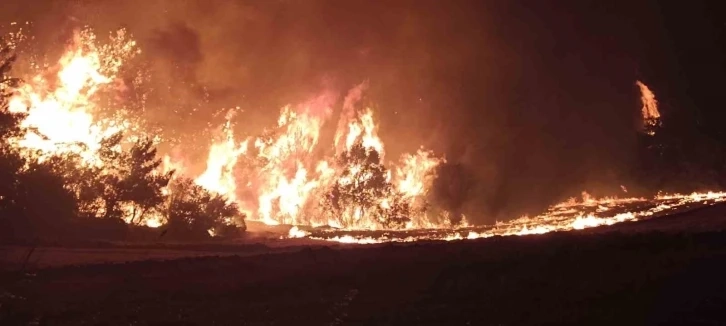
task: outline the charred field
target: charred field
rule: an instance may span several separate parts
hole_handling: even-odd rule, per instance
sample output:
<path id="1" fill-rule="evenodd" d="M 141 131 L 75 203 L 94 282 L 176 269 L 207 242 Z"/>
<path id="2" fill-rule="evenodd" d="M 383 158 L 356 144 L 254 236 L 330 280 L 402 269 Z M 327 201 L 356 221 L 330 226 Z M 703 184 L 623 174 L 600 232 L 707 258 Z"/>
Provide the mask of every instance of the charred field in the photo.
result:
<path id="1" fill-rule="evenodd" d="M 447 242 L 425 242 L 371 245 L 294 245 L 285 249 L 248 250 L 248 255 L 239 254 L 245 245 L 205 248 L 213 255 L 204 257 L 171 257 L 164 261 L 144 261 L 59 267 L 21 272 L 10 270 L 3 272 L 0 322 L 4 325 L 125 325 L 129 324 L 236 325 L 504 325 L 540 323 L 573 324 L 719 324 L 726 321 L 720 311 L 726 301 L 726 282 L 722 277 L 726 271 L 726 206 L 721 204 L 663 217 L 577 231 Z M 204 249 L 187 247 L 187 253 Z"/>

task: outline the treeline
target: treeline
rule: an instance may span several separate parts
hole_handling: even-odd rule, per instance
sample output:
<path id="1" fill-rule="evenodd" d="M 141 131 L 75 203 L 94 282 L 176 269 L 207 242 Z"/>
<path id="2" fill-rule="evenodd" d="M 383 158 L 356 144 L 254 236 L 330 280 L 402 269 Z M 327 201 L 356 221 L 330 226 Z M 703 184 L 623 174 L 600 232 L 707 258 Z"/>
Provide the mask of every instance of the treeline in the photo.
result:
<path id="1" fill-rule="evenodd" d="M 128 144 L 123 143 L 123 135 L 119 133 L 104 139 L 98 149 L 91 158 L 68 152 L 51 155 L 39 151 L 33 152 L 13 144 L 13 140 L 22 139 L 27 131 L 21 124 L 26 115 L 8 112 L 8 100 L 21 81 L 10 77 L 10 71 L 15 58 L 9 48 L 0 49 L 0 242 L 71 239 L 76 240 L 153 240 L 161 238 L 176 240 L 204 240 L 212 236 L 233 237 L 244 231 L 244 217 L 235 204 L 220 195 L 208 192 L 184 176 L 175 176 L 174 172 L 160 173 L 160 161 L 152 139 L 140 138 Z M 157 228 L 146 227 L 145 222 L 151 218 L 160 219 L 164 224 Z M 68 146 L 84 146 L 81 144 L 68 144 Z"/>

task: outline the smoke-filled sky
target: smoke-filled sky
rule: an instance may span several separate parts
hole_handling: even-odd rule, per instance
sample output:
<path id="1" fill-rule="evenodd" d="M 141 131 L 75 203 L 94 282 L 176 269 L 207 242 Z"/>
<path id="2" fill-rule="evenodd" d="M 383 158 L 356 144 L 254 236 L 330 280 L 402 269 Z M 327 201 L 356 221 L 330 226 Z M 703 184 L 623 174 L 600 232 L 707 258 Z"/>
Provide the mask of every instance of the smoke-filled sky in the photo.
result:
<path id="1" fill-rule="evenodd" d="M 370 86 L 368 97 L 380 116 L 381 135 L 391 153 L 414 150 L 422 144 L 469 168 L 475 176 L 476 184 L 467 196 L 469 202 L 488 219 L 535 211 L 547 204 L 577 194 L 579 190 L 612 191 L 626 184 L 636 145 L 635 121 L 639 108 L 636 78 L 648 83 L 664 105 L 663 111 L 690 110 L 703 121 L 724 117 L 705 108 L 723 101 L 724 79 L 717 79 L 724 73 L 723 20 L 717 21 L 711 4 L 673 4 L 651 1 L 461 1 L 418 0 L 366 1 L 352 0 L 271 0 L 249 1 L 213 0 L 130 0 L 124 1 L 4 0 L 0 14 L 0 23 L 31 21 L 37 45 L 57 50 L 75 26 L 90 25 L 101 35 L 124 26 L 139 42 L 143 60 L 151 72 L 154 90 L 147 105 L 154 119 L 179 132 L 201 131 L 209 122 L 220 123 L 225 108 L 242 107 L 240 126 L 253 129 L 272 125 L 282 105 L 303 101 L 323 91 L 338 92 L 342 98 L 347 90 L 366 80 Z"/>

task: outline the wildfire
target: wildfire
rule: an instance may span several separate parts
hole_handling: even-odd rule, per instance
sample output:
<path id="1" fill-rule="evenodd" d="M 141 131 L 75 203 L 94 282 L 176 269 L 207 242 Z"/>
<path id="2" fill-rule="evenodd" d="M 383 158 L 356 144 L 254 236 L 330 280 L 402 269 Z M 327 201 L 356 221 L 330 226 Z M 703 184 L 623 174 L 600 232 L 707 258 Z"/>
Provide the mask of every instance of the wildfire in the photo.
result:
<path id="1" fill-rule="evenodd" d="M 324 140 L 321 132 L 334 115 L 336 95 L 326 92 L 298 105 L 289 105 L 282 108 L 276 125 L 259 135 L 236 139 L 233 121 L 240 109 L 230 110 L 217 135 L 211 139 L 204 172 L 193 178 L 198 185 L 236 202 L 249 219 L 272 225 L 292 225 L 288 237 L 318 239 L 348 243 L 404 242 L 422 240 L 456 240 L 481 238 L 499 235 L 522 235 L 581 229 L 636 220 L 693 203 L 725 201 L 726 193 L 699 193 L 688 195 L 661 195 L 651 200 L 640 198 L 594 198 L 583 192 L 582 199 L 572 199 L 552 206 L 545 213 L 532 217 L 524 217 L 488 226 L 471 227 L 464 219 L 456 224 L 444 214 L 434 214 L 428 210 L 428 198 L 437 167 L 446 160 L 423 148 L 393 160 L 386 154 L 384 142 L 379 138 L 375 112 L 361 101 L 368 85 L 364 83 L 350 90 L 344 100 L 332 140 Z M 106 93 L 116 93 L 122 86 L 119 76 L 122 66 L 141 51 L 123 29 L 113 34 L 105 45 L 100 45 L 90 29 L 77 32 L 58 62 L 26 79 L 10 99 L 9 110 L 27 114 L 21 125 L 28 130 L 23 139 L 13 139 L 15 145 L 38 157 L 68 152 L 80 155 L 86 165 L 99 166 L 98 153 L 102 140 L 121 131 L 140 127 L 116 114 L 113 118 L 101 118 L 101 97 Z M 660 118 L 655 97 L 646 85 L 637 80 L 641 93 L 643 122 L 648 134 L 654 134 Z M 189 170 L 181 162 L 166 154 L 159 172 L 174 171 L 186 174 Z M 164 217 L 152 215 L 145 218 L 146 226 L 157 227 L 165 223 Z M 126 221 L 133 221 L 136 216 L 134 211 Z M 358 231 L 377 232 L 376 236 Z"/>

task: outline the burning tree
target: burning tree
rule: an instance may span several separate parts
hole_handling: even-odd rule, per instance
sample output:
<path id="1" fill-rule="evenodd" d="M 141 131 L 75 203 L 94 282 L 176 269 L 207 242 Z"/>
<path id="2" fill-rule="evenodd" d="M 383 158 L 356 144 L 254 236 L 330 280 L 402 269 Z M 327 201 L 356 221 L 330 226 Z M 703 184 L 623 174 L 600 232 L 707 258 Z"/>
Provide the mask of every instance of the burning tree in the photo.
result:
<path id="1" fill-rule="evenodd" d="M 239 231 L 233 222 L 242 217 L 237 208 L 221 195 L 213 195 L 199 187 L 176 187 L 176 197 L 169 197 L 167 191 L 173 172 L 162 173 L 154 139 L 147 136 L 126 137 L 118 131 L 124 125 L 95 125 L 87 110 L 91 108 L 93 93 L 97 86 L 110 83 L 111 78 L 90 72 L 107 62 L 82 50 L 72 51 L 66 66 L 58 73 L 58 89 L 37 93 L 36 87 L 48 85 L 35 79 L 31 86 L 7 75 L 16 57 L 8 46 L 0 49 L 0 229 L 11 236 L 60 236 L 71 233 L 83 236 L 106 236 L 97 232 L 109 229 L 125 232 L 125 223 L 137 224 L 152 219 L 159 225 L 165 219 L 171 221 L 186 220 L 193 230 L 213 231 L 217 234 L 228 234 Z M 70 121 L 81 120 L 90 129 L 86 131 L 72 130 L 73 134 L 70 138 L 53 121 L 60 112 Z M 88 67 L 90 71 L 65 71 L 65 67 Z M 43 108 L 50 108 L 56 111 L 49 113 Z"/>
<path id="2" fill-rule="evenodd" d="M 383 142 L 377 135 L 378 128 L 371 109 L 359 107 L 365 87 L 361 85 L 350 91 L 344 102 L 334 140 L 335 158 L 319 158 L 322 127 L 331 116 L 337 95 L 327 93 L 296 106 L 286 105 L 281 111 L 276 128 L 266 135 L 236 141 L 230 114 L 219 138 L 212 140 L 205 171 L 193 180 L 194 184 L 241 206 L 245 212 L 253 212 L 253 218 L 272 224 L 321 225 L 342 226 L 359 229 L 434 227 L 441 221 L 430 220 L 421 212 L 426 209 L 430 181 L 429 174 L 442 160 L 422 152 L 402 156 L 401 165 L 392 162 L 388 170 L 384 164 Z M 226 207 L 210 194 L 200 194 L 196 187 L 181 187 L 191 193 L 172 200 L 180 211 L 169 210 L 168 204 L 174 194 L 170 180 L 173 175 L 160 172 L 164 168 L 175 166 L 180 171 L 191 171 L 183 166 L 187 158 L 179 157 L 175 163 L 170 156 L 162 168 L 153 143 L 142 130 L 150 131 L 142 116 L 129 111 L 142 112 L 146 94 L 141 86 L 144 78 L 132 78 L 124 68 L 137 53 L 136 43 L 123 30 L 110 35 L 110 42 L 102 46 L 89 28 L 76 32 L 57 62 L 29 76 L 26 83 L 14 87 L 15 93 L 10 100 L 9 111 L 23 114 L 22 127 L 28 133 L 14 138 L 14 145 L 25 153 L 38 153 L 32 159 L 39 162 L 59 161 L 53 171 L 60 171 L 65 181 L 64 187 L 75 196 L 80 216 L 160 227 L 164 221 L 190 220 L 188 216 L 200 216 L 182 208 L 195 201 L 204 207 Z M 228 217 L 234 215 L 221 208 L 212 210 L 210 214 Z M 216 223 L 188 222 L 208 226 Z M 320 200 L 325 197 L 322 215 Z"/>
<path id="3" fill-rule="evenodd" d="M 389 180 L 389 173 L 381 161 L 379 153 L 374 149 L 363 146 L 362 142 L 358 142 L 349 149 L 342 152 L 338 159 L 338 164 L 342 169 L 337 179 L 324 199 L 323 206 L 327 214 L 331 214 L 343 221 L 343 226 L 360 225 L 362 220 L 372 217 L 374 221 L 366 221 L 388 228 L 402 227 L 409 219 L 410 207 L 403 199 L 401 194 L 395 192 L 393 186 Z"/>
<path id="4" fill-rule="evenodd" d="M 2 141 L 3 149 L 7 149 L 7 139 L 14 137 L 19 137 L 22 133 L 20 126 L 20 122 L 25 115 L 9 112 L 8 100 L 13 93 L 13 91 L 19 84 L 21 80 L 17 78 L 10 77 L 10 72 L 15 61 L 16 57 L 12 50 L 9 46 L 0 47 L 0 141 Z M 5 43 L 0 38 L 0 45 Z"/>
<path id="5" fill-rule="evenodd" d="M 658 102 L 656 99 L 655 94 L 651 91 L 647 85 L 640 81 L 636 81 L 636 84 L 640 90 L 642 106 L 641 111 L 641 131 L 646 134 L 651 136 L 655 135 L 658 128 L 661 127 L 661 116 L 658 107 Z"/>
<path id="6" fill-rule="evenodd" d="M 698 123 L 693 123 L 698 120 L 692 111 L 683 108 L 676 110 L 670 110 L 667 115 L 662 115 L 659 109 L 655 94 L 648 86 L 638 80 L 636 84 L 640 90 L 641 110 L 641 127 L 638 138 L 639 144 L 639 155 L 637 163 L 634 167 L 634 177 L 638 186 L 649 192 L 660 191 L 679 192 L 702 191 L 707 189 L 722 188 L 726 187 L 726 180 L 724 173 L 726 166 L 726 152 L 723 148 L 712 136 L 707 134 Z"/>
<path id="7" fill-rule="evenodd" d="M 104 175 L 106 187 L 103 198 L 106 204 L 105 217 L 116 216 L 121 213 L 118 209 L 118 204 L 132 207 L 131 211 L 126 213 L 125 219 L 130 222 L 142 221 L 147 213 L 154 210 L 159 211 L 164 199 L 163 188 L 167 186 L 172 176 L 173 172 L 162 174 L 158 172 L 161 160 L 156 157 L 156 151 L 150 138 L 142 138 L 133 143 L 128 151 L 117 153 L 112 153 L 112 148 L 117 146 L 120 139 L 120 134 L 111 138 L 104 148 L 102 158 L 111 159 L 103 165 L 115 164 Z"/>
<path id="8" fill-rule="evenodd" d="M 86 162 L 77 154 L 64 154 L 65 167 L 62 171 L 67 181 L 67 187 L 73 191 L 76 196 L 80 212 L 87 217 L 99 217 L 109 219 L 122 219 L 130 223 L 142 222 L 148 213 L 160 213 L 165 199 L 163 192 L 172 176 L 172 172 L 164 174 L 159 172 L 161 160 L 156 157 L 156 151 L 150 138 L 142 138 L 132 143 L 126 151 L 122 149 L 123 134 L 118 133 L 101 141 L 101 145 L 97 153 L 97 161 Z"/>

